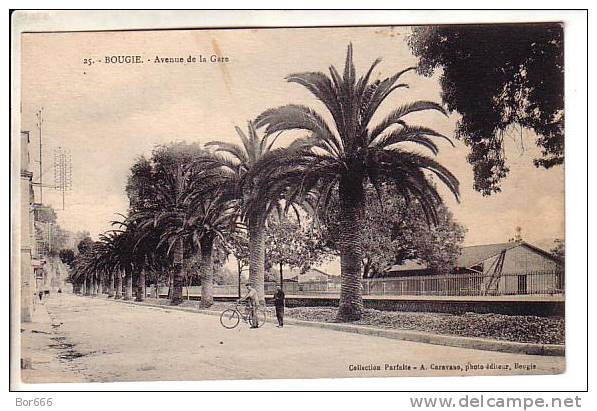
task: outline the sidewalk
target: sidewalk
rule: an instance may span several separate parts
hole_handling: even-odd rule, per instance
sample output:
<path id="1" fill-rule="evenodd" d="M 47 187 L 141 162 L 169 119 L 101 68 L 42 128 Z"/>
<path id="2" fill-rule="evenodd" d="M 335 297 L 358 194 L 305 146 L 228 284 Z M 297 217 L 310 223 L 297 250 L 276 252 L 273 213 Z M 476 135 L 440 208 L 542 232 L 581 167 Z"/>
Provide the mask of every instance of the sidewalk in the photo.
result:
<path id="1" fill-rule="evenodd" d="M 35 383 L 51 381 L 56 383 L 65 382 L 89 382 L 82 377 L 75 374 L 75 370 L 58 358 L 58 348 L 69 344 L 60 332 L 60 324 L 53 321 L 48 312 L 46 305 L 43 303 L 36 306 L 31 323 L 21 323 L 21 365 L 20 376 L 21 383 Z"/>

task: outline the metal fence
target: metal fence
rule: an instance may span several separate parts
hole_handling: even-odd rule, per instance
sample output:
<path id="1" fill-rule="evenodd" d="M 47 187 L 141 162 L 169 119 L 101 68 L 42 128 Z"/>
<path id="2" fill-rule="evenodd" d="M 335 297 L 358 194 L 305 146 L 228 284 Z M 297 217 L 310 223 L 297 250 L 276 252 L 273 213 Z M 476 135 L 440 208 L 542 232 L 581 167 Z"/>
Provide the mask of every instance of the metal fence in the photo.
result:
<path id="1" fill-rule="evenodd" d="M 506 273 L 496 276 L 479 273 L 451 274 L 392 278 L 366 279 L 362 281 L 362 287 L 363 295 L 414 296 L 477 296 L 490 295 L 494 296 L 507 295 L 549 295 L 564 294 L 564 271 L 534 271 L 530 272 Z M 284 292 L 288 295 L 340 295 L 340 285 L 339 281 L 314 282 L 284 282 Z M 214 296 L 238 296 L 238 285 L 214 285 Z M 188 296 L 200 295 L 201 286 L 193 286 L 183 288 L 183 296 Z M 278 283 L 269 282 L 264 285 L 266 295 L 273 294 Z M 168 294 L 168 287 L 160 287 L 160 294 Z M 245 294 L 244 286 L 240 293 Z"/>
<path id="2" fill-rule="evenodd" d="M 476 273 L 437 275 L 396 278 L 372 279 L 363 281 L 363 295 L 417 295 L 460 296 L 495 295 L 527 295 L 536 294 L 551 295 L 564 293 L 564 273 L 560 271 L 534 271 L 532 272 L 504 273 L 498 276 Z"/>

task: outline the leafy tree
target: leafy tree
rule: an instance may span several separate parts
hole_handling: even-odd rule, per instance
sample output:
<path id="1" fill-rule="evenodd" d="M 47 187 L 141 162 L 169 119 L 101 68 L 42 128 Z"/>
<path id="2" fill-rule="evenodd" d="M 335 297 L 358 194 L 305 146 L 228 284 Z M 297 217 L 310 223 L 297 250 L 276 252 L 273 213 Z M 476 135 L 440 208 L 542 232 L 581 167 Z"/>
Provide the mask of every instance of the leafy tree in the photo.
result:
<path id="1" fill-rule="evenodd" d="M 382 80 L 371 81 L 371 76 L 381 60 L 376 60 L 362 77 L 358 78 L 353 62 L 352 45 L 348 46 L 343 76 L 331 65 L 329 76 L 321 72 L 310 72 L 288 75 L 287 80 L 305 87 L 326 107 L 332 119 L 331 123 L 322 115 L 306 106 L 291 104 L 265 111 L 256 120 L 256 126 L 265 128 L 266 135 L 292 130 L 299 130 L 309 133 L 307 137 L 297 139 L 287 148 L 276 149 L 265 155 L 255 170 L 260 175 L 268 177 L 273 183 L 262 186 L 265 193 L 282 193 L 288 201 L 304 197 L 315 189 L 319 194 L 318 207 L 326 210 L 331 191 L 338 186 L 339 200 L 339 227 L 337 240 L 341 262 L 341 292 L 337 318 L 341 321 L 360 320 L 363 310 L 361 279 L 361 266 L 363 257 L 359 236 L 362 230 L 366 199 L 365 185 L 369 182 L 378 188 L 383 177 L 395 184 L 400 195 L 418 200 L 422 210 L 432 219 L 436 218 L 435 205 L 440 197 L 428 174 L 434 174 L 458 197 L 458 181 L 451 172 L 432 158 L 408 149 L 407 143 L 420 145 L 435 155 L 438 149 L 432 138 L 448 139 L 437 132 L 426 127 L 409 125 L 405 119 L 410 113 L 432 110 L 445 114 L 444 108 L 434 102 L 418 101 L 398 106 L 377 124 L 372 124 L 372 119 L 386 98 L 394 91 L 407 86 L 397 80 L 413 68 L 408 68 Z"/>
<path id="2" fill-rule="evenodd" d="M 236 284 L 238 280 L 237 274 L 225 267 L 221 266 L 215 271 L 214 276 L 214 283 L 221 285 L 229 285 Z"/>
<path id="3" fill-rule="evenodd" d="M 319 232 L 312 224 L 305 224 L 306 228 L 298 222 L 287 216 L 281 216 L 278 218 L 271 218 L 266 228 L 266 238 L 265 242 L 266 254 L 266 265 L 279 267 L 279 278 L 280 286 L 283 287 L 283 267 L 287 266 L 291 268 L 299 268 L 303 271 L 314 265 L 322 263 L 326 258 L 330 256 L 331 252 L 326 245 Z"/>
<path id="4" fill-rule="evenodd" d="M 77 249 L 80 254 L 84 254 L 88 252 L 92 249 L 94 243 L 91 237 L 87 236 L 80 240 L 77 245 Z"/>
<path id="5" fill-rule="evenodd" d="M 129 209 L 134 212 L 134 211 L 148 206 L 156 200 L 151 195 L 151 188 L 157 181 L 151 162 L 146 158 L 141 155 L 131 167 L 130 173 L 127 180 L 126 191 L 129 201 Z"/>
<path id="6" fill-rule="evenodd" d="M 206 153 L 199 143 L 174 142 L 169 144 L 156 146 L 153 151 L 150 160 L 143 156 L 139 157 L 131 167 L 126 186 L 126 192 L 129 199 L 130 212 L 140 209 L 159 205 L 159 201 L 155 196 L 155 186 L 160 184 L 171 177 L 172 171 L 180 167 L 188 166 Z"/>
<path id="7" fill-rule="evenodd" d="M 407 260 L 417 260 L 424 263 L 433 270 L 439 273 L 449 272 L 453 267 L 461 249 L 466 229 L 454 220 L 451 212 L 442 204 L 436 204 L 437 221 L 433 225 L 420 213 L 419 206 L 415 203 L 408 203 L 396 193 L 391 185 L 383 185 L 379 198 L 372 187 L 367 188 L 368 195 L 362 230 L 359 237 L 363 255 L 363 278 L 379 277 L 392 264 L 400 264 Z M 330 204 L 330 209 L 324 221 L 324 235 L 330 247 L 337 249 L 335 234 L 338 229 L 336 206 L 338 202 L 336 194 Z"/>
<path id="8" fill-rule="evenodd" d="M 237 276 L 239 299 L 241 292 L 241 280 L 243 277 L 243 272 L 249 268 L 249 258 L 250 254 L 249 249 L 249 242 L 247 232 L 239 231 L 229 238 L 227 243 L 229 252 L 235 257 L 237 265 Z"/>
<path id="9" fill-rule="evenodd" d="M 523 145 L 522 129 L 533 130 L 537 136 L 535 143 L 542 150 L 542 157 L 534 160 L 534 165 L 549 168 L 564 162 L 564 69 L 563 26 L 558 23 L 527 24 L 416 26 L 408 41 L 414 55 L 420 58 L 418 72 L 428 76 L 441 67 L 440 81 L 443 101 L 449 110 L 458 112 L 462 116 L 457 125 L 456 137 L 463 140 L 470 149 L 468 160 L 474 171 L 474 188 L 485 195 L 500 191 L 499 184 L 509 173 L 504 146 L 504 138 L 515 131 L 515 126 L 520 128 L 520 138 Z"/>
<path id="10" fill-rule="evenodd" d="M 59 257 L 62 262 L 70 267 L 72 267 L 73 262 L 75 259 L 75 254 L 73 250 L 71 249 L 63 249 L 59 251 Z"/>
<path id="11" fill-rule="evenodd" d="M 61 250 L 67 247 L 68 241 L 71 235 L 71 233 L 67 230 L 62 229 L 58 224 L 54 224 L 52 229 L 52 233 L 50 241 L 50 254 L 55 255 Z"/>
<path id="12" fill-rule="evenodd" d="M 43 240 L 44 250 L 41 252 L 54 256 L 58 255 L 59 251 L 67 246 L 67 241 L 71 234 L 71 233 L 61 228 L 57 223 L 57 216 L 55 211 L 52 206 L 46 205 L 39 205 L 33 208 L 34 216 L 34 224 L 36 236 L 36 239 Z"/>
<path id="13" fill-rule="evenodd" d="M 34 208 L 34 219 L 39 222 L 46 223 L 56 223 L 57 217 L 55 210 L 50 206 L 46 205 L 42 205 Z"/>
<path id="14" fill-rule="evenodd" d="M 560 260 L 562 265 L 564 265 L 565 261 L 565 241 L 562 239 L 555 239 L 554 242 L 554 246 L 551 248 L 550 253 L 555 257 Z"/>

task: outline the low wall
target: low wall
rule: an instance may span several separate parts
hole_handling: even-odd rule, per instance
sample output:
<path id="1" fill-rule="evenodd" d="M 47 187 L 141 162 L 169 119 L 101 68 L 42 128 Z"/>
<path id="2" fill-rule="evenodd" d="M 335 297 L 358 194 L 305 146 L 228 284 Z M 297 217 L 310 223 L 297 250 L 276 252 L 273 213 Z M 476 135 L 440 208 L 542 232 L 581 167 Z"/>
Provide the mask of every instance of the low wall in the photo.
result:
<path id="1" fill-rule="evenodd" d="M 447 300 L 435 299 L 431 300 L 417 299 L 410 300 L 406 299 L 392 299 L 364 298 L 364 307 L 385 311 L 430 312 L 457 314 L 463 314 L 467 312 L 481 313 L 483 314 L 490 313 L 510 315 L 560 316 L 564 317 L 565 307 L 564 301 L 537 301 L 515 300 L 508 301 L 474 300 Z M 286 303 L 287 307 L 307 306 L 338 306 L 338 299 L 327 298 L 323 297 L 317 298 L 298 298 L 293 297 L 287 298 Z"/>
<path id="2" fill-rule="evenodd" d="M 410 298 L 402 296 L 397 297 L 385 296 L 364 296 L 364 307 L 385 311 L 428 312 L 459 314 L 470 312 L 485 314 L 490 313 L 509 315 L 532 315 L 544 317 L 553 316 L 564 316 L 565 310 L 565 303 L 563 298 L 506 298 L 478 297 L 472 298 L 468 297 L 416 297 Z M 335 296 L 295 296 L 291 295 L 286 297 L 286 307 L 315 307 L 320 306 L 337 307 L 339 299 Z M 213 297 L 217 301 L 236 301 L 236 296 L 217 296 Z M 191 295 L 190 300 L 199 300 L 201 296 Z M 266 296 L 266 303 L 272 303 L 270 296 Z M 160 295 L 165 299 L 168 295 Z"/>

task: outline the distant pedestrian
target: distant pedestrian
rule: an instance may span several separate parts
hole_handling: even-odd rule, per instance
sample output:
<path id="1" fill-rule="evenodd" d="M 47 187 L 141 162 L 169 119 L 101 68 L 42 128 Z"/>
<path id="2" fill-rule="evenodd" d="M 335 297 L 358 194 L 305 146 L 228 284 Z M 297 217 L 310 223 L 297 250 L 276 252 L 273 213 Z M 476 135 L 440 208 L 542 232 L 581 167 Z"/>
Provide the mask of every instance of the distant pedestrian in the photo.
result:
<path id="1" fill-rule="evenodd" d="M 285 295 L 281 287 L 278 286 L 274 295 L 274 302 L 278 324 L 279 328 L 283 327 L 283 322 L 285 302 Z"/>

